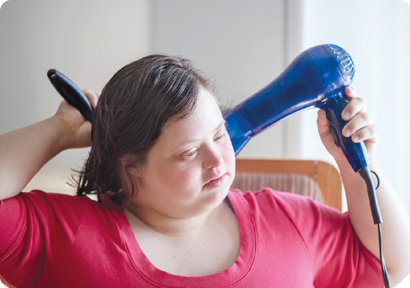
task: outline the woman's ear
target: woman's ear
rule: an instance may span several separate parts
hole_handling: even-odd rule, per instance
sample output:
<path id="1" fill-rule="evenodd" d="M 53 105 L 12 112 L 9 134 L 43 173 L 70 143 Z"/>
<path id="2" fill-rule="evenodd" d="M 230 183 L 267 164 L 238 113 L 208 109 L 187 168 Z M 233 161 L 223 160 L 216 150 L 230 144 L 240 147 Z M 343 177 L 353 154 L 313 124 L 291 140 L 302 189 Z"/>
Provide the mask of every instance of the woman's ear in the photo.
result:
<path id="1" fill-rule="evenodd" d="M 127 154 L 119 158 L 121 165 L 124 171 L 129 171 L 129 172 L 137 170 L 136 168 L 137 158 L 135 155 L 131 154 Z"/>
<path id="2" fill-rule="evenodd" d="M 138 178 L 140 177 L 142 172 L 141 169 L 141 161 L 136 155 L 132 154 L 127 154 L 119 158 L 122 168 L 122 175 L 128 175 L 126 174 L 133 176 L 133 178 Z"/>
<path id="3" fill-rule="evenodd" d="M 126 154 L 118 159 L 120 163 L 121 169 L 121 180 L 123 189 L 126 195 L 126 199 L 124 203 L 128 203 L 128 204 L 132 202 L 132 198 L 135 192 L 138 191 L 138 188 L 141 184 L 141 170 L 138 164 L 139 160 L 137 156 L 133 154 Z"/>

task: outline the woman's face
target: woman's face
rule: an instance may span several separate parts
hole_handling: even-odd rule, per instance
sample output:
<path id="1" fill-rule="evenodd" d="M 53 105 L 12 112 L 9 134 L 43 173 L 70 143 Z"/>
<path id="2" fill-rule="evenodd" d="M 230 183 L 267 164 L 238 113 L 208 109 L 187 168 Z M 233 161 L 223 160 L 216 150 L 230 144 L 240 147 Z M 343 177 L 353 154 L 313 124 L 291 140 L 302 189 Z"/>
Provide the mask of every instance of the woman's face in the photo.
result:
<path id="1" fill-rule="evenodd" d="M 195 109 L 188 117 L 175 121 L 171 120 L 148 154 L 147 161 L 140 171 L 134 174 L 137 179 L 138 191 L 132 200 L 138 207 L 140 211 L 147 211 L 161 214 L 168 217 L 181 218 L 190 217 L 208 212 L 220 204 L 226 196 L 229 188 L 233 181 L 235 172 L 235 156 L 229 136 L 225 128 L 225 122 L 220 110 L 213 96 L 205 89 L 200 89 Z"/>

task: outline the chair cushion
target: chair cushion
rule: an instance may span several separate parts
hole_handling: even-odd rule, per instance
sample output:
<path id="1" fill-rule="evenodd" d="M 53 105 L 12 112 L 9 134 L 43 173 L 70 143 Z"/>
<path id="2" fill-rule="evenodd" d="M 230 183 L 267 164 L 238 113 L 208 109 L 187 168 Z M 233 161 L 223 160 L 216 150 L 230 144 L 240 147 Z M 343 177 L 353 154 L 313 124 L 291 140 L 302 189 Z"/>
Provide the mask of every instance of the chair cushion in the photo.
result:
<path id="1" fill-rule="evenodd" d="M 299 174 L 281 174 L 263 173 L 259 173 L 237 172 L 231 188 L 239 189 L 244 192 L 247 191 L 251 191 L 255 192 L 260 190 L 263 188 L 268 187 L 278 191 L 288 192 L 310 197 L 317 201 L 324 203 L 322 193 L 320 188 L 316 181 L 308 176 Z"/>

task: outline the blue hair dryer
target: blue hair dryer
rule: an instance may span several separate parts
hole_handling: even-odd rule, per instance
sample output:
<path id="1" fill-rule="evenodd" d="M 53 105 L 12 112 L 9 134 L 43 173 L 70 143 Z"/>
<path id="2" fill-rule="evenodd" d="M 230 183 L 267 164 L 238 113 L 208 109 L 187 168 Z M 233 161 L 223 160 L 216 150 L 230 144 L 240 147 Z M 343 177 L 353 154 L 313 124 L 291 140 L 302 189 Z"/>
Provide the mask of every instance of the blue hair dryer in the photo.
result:
<path id="1" fill-rule="evenodd" d="M 330 130 L 337 144 L 342 150 L 355 172 L 368 166 L 367 153 L 363 142 L 359 143 L 353 143 L 350 138 L 343 137 L 341 130 L 347 122 L 342 119 L 340 114 L 348 102 L 344 90 L 352 82 L 355 71 L 354 64 L 349 54 L 339 46 L 329 44 L 313 47 L 300 54 L 287 68 L 281 75 L 267 86 L 231 110 L 225 111 L 224 116 L 227 122 L 227 127 L 236 155 L 240 152 L 252 137 L 260 133 L 272 125 L 292 114 L 313 107 L 324 109 L 331 123 Z"/>
<path id="2" fill-rule="evenodd" d="M 375 223 L 382 223 L 374 187 L 368 167 L 368 159 L 366 147 L 363 142 L 355 143 L 342 135 L 342 129 L 347 122 L 341 118 L 341 113 L 348 101 L 344 91 L 346 87 L 350 85 L 354 77 L 355 67 L 352 59 L 346 51 L 337 45 L 328 44 L 313 47 L 300 54 L 287 68 L 280 76 L 264 88 L 234 108 L 223 112 L 227 123 L 227 130 L 230 136 L 236 156 L 252 137 L 262 132 L 272 125 L 295 113 L 306 109 L 315 107 L 325 110 L 327 117 L 331 124 L 329 128 L 337 146 L 341 148 L 352 168 L 362 176 L 368 187 L 369 199 L 373 217 Z"/>

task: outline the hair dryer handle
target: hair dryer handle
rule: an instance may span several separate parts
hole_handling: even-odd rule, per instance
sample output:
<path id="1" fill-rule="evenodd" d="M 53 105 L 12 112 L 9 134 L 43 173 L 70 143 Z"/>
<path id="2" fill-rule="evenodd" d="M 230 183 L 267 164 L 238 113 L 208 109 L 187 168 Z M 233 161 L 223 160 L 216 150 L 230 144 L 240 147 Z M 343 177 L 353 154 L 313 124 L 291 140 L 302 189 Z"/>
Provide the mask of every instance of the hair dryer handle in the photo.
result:
<path id="1" fill-rule="evenodd" d="M 351 166 L 356 173 L 361 169 L 368 166 L 368 160 L 367 151 L 365 146 L 363 142 L 356 143 L 352 141 L 351 137 L 344 137 L 342 134 L 342 130 L 345 125 L 348 122 L 342 119 L 341 114 L 348 102 L 347 98 L 344 92 L 344 87 L 342 91 L 334 91 L 332 95 L 326 96 L 324 101 L 319 104 L 318 107 L 324 109 L 327 117 L 331 124 L 328 128 L 333 136 L 336 145 L 341 148 Z"/>

